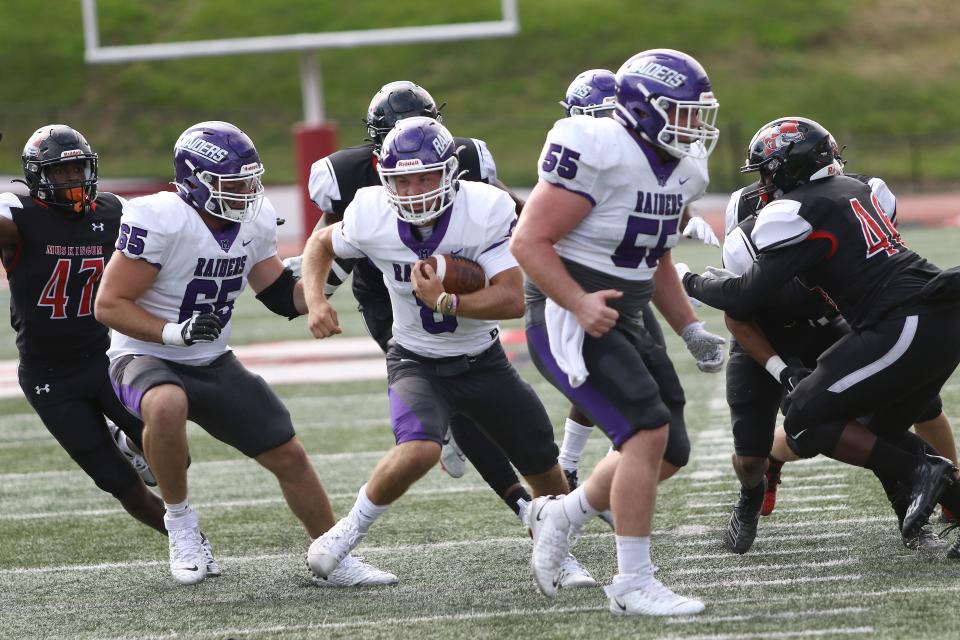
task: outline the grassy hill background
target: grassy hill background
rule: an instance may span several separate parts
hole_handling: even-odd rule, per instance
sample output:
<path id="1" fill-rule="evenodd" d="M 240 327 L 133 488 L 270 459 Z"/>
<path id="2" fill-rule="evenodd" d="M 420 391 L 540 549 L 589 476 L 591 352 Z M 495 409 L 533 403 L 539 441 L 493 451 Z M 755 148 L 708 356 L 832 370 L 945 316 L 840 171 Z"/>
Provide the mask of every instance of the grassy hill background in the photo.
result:
<path id="1" fill-rule="evenodd" d="M 959 188 L 960 132 L 960 14 L 952 0 L 819 0 L 772 4 L 766 1 L 664 0 L 521 0 L 521 35 L 510 39 L 320 51 L 328 118 L 339 121 L 341 145 L 357 144 L 365 135 L 360 120 L 373 93 L 386 81 L 404 78 L 420 83 L 446 104 L 445 121 L 454 133 L 486 139 L 494 151 L 505 183 L 521 185 L 535 182 L 535 162 L 546 131 L 561 112 L 556 103 L 574 74 L 591 67 L 617 68 L 629 55 L 649 47 L 672 47 L 688 51 L 705 64 L 720 102 L 721 142 L 712 159 L 713 190 L 720 191 L 741 183 L 736 171 L 750 136 L 760 124 L 783 114 L 805 115 L 823 122 L 848 149 L 845 154 L 855 170 L 883 175 L 899 189 Z M 101 175 L 168 178 L 173 141 L 186 126 L 205 119 L 231 120 L 253 136 L 267 167 L 269 183 L 294 181 L 291 126 L 302 118 L 298 54 L 273 54 L 97 66 L 85 65 L 79 1 L 57 0 L 44 4 L 0 1 L 0 55 L 3 95 L 0 99 L 0 173 L 19 173 L 19 153 L 26 138 L 38 125 L 59 120 L 82 130 L 101 155 Z M 129 44 L 496 19 L 500 2 L 426 3 L 413 1 L 221 0 L 99 0 L 102 44 Z"/>

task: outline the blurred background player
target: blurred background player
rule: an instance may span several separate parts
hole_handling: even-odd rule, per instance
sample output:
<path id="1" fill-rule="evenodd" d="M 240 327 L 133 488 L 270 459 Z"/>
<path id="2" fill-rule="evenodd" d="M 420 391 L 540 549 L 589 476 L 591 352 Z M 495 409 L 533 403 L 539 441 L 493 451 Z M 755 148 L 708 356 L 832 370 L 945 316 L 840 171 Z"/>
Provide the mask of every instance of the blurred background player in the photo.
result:
<path id="1" fill-rule="evenodd" d="M 499 339 L 499 320 L 520 317 L 524 310 L 523 275 L 507 246 L 516 221 L 515 205 L 506 192 L 477 182 L 461 182 L 455 139 L 440 122 L 426 116 L 401 119 L 384 139 L 376 167 L 383 185 L 359 190 L 341 222 L 315 231 L 307 245 L 303 263 L 312 334 L 319 339 L 340 333 L 338 319 L 323 290 L 335 257 L 370 259 L 384 276 L 394 310 L 391 342 L 387 352 L 389 412 L 397 445 L 378 462 L 349 514 L 312 545 L 307 559 L 313 571 L 323 577 L 365 536 L 371 524 L 439 461 L 442 440 L 453 414 L 464 413 L 500 447 L 538 495 L 566 492 L 566 483 L 558 463 L 551 422 L 539 398 L 508 361 Z M 447 293 L 429 265 L 421 272 L 426 257 L 453 252 L 480 264 L 490 284 L 472 293 Z"/>
<path id="2" fill-rule="evenodd" d="M 682 209 L 703 194 L 708 182 L 707 159 L 720 133 L 714 126 L 718 106 L 705 71 L 695 59 L 679 51 L 658 49 L 641 52 L 625 62 L 616 75 L 616 110 L 614 118 L 567 117 L 554 123 L 540 157 L 539 180 L 528 201 L 511 246 L 528 278 L 527 338 L 531 356 L 542 374 L 607 434 L 620 455 L 606 457 L 583 484 L 564 498 L 537 498 L 531 506 L 528 520 L 534 537 L 532 564 L 537 585 L 548 597 L 556 594 L 555 579 L 571 538 L 589 518 L 611 507 L 616 531 L 618 574 L 607 590 L 610 611 L 617 615 L 680 615 L 701 613 L 704 603 L 675 594 L 655 578 L 649 550 L 659 471 L 667 440 L 671 412 L 659 395 L 657 369 L 650 366 L 649 354 L 657 344 L 642 325 L 642 311 L 656 290 L 672 312 L 689 318 L 681 333 L 701 368 L 718 369 L 724 360 L 723 339 L 707 332 L 696 318 L 674 269 L 670 251 L 677 243 Z"/>
<path id="3" fill-rule="evenodd" d="M 247 371 L 228 347 L 233 305 L 248 283 L 270 311 L 291 318 L 306 311 L 301 285 L 277 257 L 276 216 L 259 180 L 265 169 L 250 138 L 230 123 L 209 121 L 189 127 L 175 143 L 174 158 L 176 193 L 163 192 L 129 201 L 124 207 L 117 251 L 107 267 L 96 307 L 96 317 L 113 329 L 110 371 L 115 390 L 129 411 L 144 418 L 144 446 L 164 502 L 171 574 L 179 584 L 197 584 L 209 575 L 204 557 L 212 557 L 211 547 L 199 530 L 198 517 L 188 502 L 186 458 L 186 419 L 192 420 L 217 439 L 241 451 L 275 475 L 288 506 L 313 539 L 333 526 L 333 514 L 320 480 L 295 432 L 288 411 L 263 379 Z M 337 586 L 395 583 L 396 577 L 348 556 L 319 584 Z"/>
<path id="4" fill-rule="evenodd" d="M 113 194 L 98 192 L 98 158 L 82 134 L 61 123 L 43 126 L 31 135 L 22 152 L 23 176 L 30 196 L 0 193 L 0 251 L 11 291 L 11 320 L 19 356 L 18 379 L 25 396 L 49 432 L 101 490 L 113 495 L 130 515 L 164 535 L 162 501 L 144 485 L 156 483 L 140 451 L 143 424 L 125 410 L 110 386 L 106 352 L 109 345 L 108 330 L 94 318 L 94 302 L 105 263 L 112 254 L 120 226 L 122 200 Z"/>

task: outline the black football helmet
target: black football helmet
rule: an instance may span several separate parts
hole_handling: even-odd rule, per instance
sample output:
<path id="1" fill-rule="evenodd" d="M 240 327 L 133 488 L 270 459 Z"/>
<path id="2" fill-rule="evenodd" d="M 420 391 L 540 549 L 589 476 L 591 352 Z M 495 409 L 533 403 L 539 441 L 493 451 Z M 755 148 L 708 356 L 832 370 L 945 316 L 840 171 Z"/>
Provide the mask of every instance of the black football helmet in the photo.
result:
<path id="1" fill-rule="evenodd" d="M 442 117 L 439 112 L 443 105 L 437 107 L 433 97 L 423 88 L 409 81 L 394 81 L 383 86 L 373 97 L 368 108 L 367 116 L 363 120 L 367 127 L 368 134 L 378 153 L 386 136 L 399 119 L 415 116 L 424 116 L 442 122 Z"/>
<path id="2" fill-rule="evenodd" d="M 778 197 L 806 183 L 843 173 L 843 163 L 838 146 L 830 132 L 814 120 L 798 117 L 782 117 L 764 125 L 754 136 L 749 145 L 746 163 L 739 169 L 741 173 L 760 171 L 760 186 L 744 196 Z"/>
<path id="3" fill-rule="evenodd" d="M 98 156 L 80 133 L 68 126 L 59 124 L 51 124 L 40 128 L 31 135 L 22 152 L 22 165 L 26 184 L 32 197 L 50 204 L 67 207 L 77 213 L 84 213 L 96 199 L 98 175 Z M 74 162 L 83 162 L 83 179 L 66 182 L 52 182 L 48 173 L 54 166 Z"/>

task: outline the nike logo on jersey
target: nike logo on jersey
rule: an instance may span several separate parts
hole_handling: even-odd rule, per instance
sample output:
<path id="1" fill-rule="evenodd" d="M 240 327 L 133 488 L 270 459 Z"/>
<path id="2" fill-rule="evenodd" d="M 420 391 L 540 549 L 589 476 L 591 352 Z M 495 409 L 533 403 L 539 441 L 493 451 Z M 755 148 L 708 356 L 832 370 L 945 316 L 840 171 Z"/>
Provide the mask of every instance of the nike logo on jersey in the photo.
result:
<path id="1" fill-rule="evenodd" d="M 242 246 L 246 247 L 246 246 L 252 242 L 252 239 L 245 241 L 242 242 Z"/>
<path id="2" fill-rule="evenodd" d="M 679 185 L 683 185 L 691 179 L 688 177 L 689 178 L 681 179 L 678 181 Z"/>
<path id="3" fill-rule="evenodd" d="M 451 255 L 456 255 L 460 254 L 463 250 L 463 248 L 460 248 L 460 249 L 453 251 L 450 252 Z"/>

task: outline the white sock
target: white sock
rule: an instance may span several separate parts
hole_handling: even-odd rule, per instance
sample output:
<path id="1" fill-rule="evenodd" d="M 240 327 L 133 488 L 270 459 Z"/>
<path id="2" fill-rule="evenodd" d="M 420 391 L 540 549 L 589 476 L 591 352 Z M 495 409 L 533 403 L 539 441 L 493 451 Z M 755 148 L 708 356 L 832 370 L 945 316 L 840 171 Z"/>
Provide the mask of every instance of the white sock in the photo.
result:
<path id="1" fill-rule="evenodd" d="M 584 449 L 593 430 L 592 427 L 582 425 L 567 417 L 564 427 L 564 437 L 561 446 L 558 461 L 564 471 L 577 471 L 580 458 Z"/>
<path id="2" fill-rule="evenodd" d="M 580 486 L 562 499 L 562 506 L 567 517 L 571 524 L 576 528 L 580 528 L 590 519 L 598 515 L 599 511 L 590 504 L 585 494 L 584 486 Z"/>
<path id="3" fill-rule="evenodd" d="M 629 574 L 650 575 L 652 570 L 652 563 L 650 559 L 650 536 L 624 536 L 616 535 L 617 562 L 619 574 Z"/>
<path id="4" fill-rule="evenodd" d="M 373 522 L 389 509 L 389 505 L 379 506 L 374 504 L 367 495 L 366 490 L 366 483 L 359 490 L 357 499 L 353 507 L 347 517 L 352 518 L 356 524 L 358 529 L 362 534 L 366 534 Z"/>
<path id="5" fill-rule="evenodd" d="M 191 511 L 188 499 L 174 504 L 164 503 L 167 515 L 171 518 L 178 518 L 186 515 Z"/>

